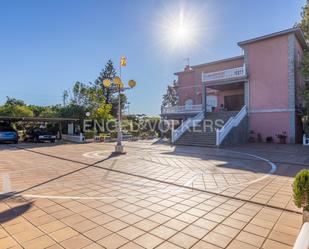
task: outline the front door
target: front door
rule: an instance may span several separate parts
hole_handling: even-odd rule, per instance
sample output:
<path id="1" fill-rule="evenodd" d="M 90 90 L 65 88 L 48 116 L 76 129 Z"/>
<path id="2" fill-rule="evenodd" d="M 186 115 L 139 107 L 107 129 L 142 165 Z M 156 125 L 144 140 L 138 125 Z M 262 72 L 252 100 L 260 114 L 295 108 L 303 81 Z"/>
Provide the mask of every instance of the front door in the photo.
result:
<path id="1" fill-rule="evenodd" d="M 232 95 L 228 96 L 224 96 L 224 100 L 225 108 L 227 111 L 237 111 L 241 110 L 241 109 L 244 105 L 244 95 Z"/>

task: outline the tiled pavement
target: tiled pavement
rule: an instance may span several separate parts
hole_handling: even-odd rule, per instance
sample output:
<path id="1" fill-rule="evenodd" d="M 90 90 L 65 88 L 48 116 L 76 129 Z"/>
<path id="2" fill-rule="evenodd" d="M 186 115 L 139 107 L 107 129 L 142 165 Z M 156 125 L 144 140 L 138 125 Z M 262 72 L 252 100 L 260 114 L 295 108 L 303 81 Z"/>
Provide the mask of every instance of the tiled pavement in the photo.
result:
<path id="1" fill-rule="evenodd" d="M 309 150 L 296 146 L 267 147 L 254 145 L 229 149 L 236 151 L 191 147 L 180 147 L 174 148 L 164 145 L 153 145 L 147 142 L 127 143 L 127 154 L 119 157 L 109 157 L 114 147 L 110 144 L 60 144 L 52 146 L 48 144 L 21 144 L 16 148 L 9 145 L 0 145 L 0 185 L 3 192 L 14 192 L 15 196 L 3 199 L 0 203 L 0 248 L 166 248 L 291 248 L 302 224 L 300 211 L 293 205 L 291 191 L 292 176 L 309 162 Z M 271 164 L 260 159 L 238 152 L 244 152 L 268 158 L 275 162 L 277 167 L 274 173 L 270 176 Z M 279 152 L 284 150 L 284 156 Z"/>

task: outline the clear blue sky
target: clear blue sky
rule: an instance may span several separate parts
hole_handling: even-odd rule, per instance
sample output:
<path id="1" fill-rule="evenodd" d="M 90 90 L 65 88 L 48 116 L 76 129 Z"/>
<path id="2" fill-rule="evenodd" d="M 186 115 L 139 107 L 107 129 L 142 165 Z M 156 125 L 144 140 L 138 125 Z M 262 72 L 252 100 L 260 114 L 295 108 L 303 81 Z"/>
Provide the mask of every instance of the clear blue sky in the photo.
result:
<path id="1" fill-rule="evenodd" d="M 270 33 L 291 27 L 295 22 L 299 21 L 301 8 L 305 4 L 305 0 L 192 0 L 188 1 L 144 0 L 47 0 L 43 1 L 19 0 L 0 0 L 0 104 L 4 103 L 7 95 L 25 100 L 29 104 L 49 105 L 61 103 L 63 91 L 70 88 L 75 81 L 88 82 L 94 81 L 109 58 L 116 62 L 122 54 L 128 57 L 128 65 L 124 71 L 124 79 L 135 78 L 138 86 L 128 94 L 131 113 L 159 114 L 161 100 L 166 87 L 175 77 L 172 73 L 182 70 L 185 64 L 184 58 L 189 57 L 192 65 L 241 54 L 241 49 L 235 44 L 239 41 Z M 181 8 L 186 12 L 198 18 L 199 34 L 195 41 L 195 45 L 184 49 L 171 49 L 160 31 L 170 17 L 178 16 Z"/>

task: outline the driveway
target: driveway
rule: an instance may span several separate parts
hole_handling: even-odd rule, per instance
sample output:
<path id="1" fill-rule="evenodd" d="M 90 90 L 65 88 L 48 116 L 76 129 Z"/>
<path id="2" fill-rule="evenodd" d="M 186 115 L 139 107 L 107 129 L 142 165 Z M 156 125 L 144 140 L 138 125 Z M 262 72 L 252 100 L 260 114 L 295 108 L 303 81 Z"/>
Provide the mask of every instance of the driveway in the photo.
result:
<path id="1" fill-rule="evenodd" d="M 292 198 L 292 184 L 294 175 L 301 169 L 309 166 L 309 149 L 300 146 L 255 144 L 221 149 L 182 146 L 172 147 L 147 141 L 125 143 L 127 154 L 118 156 L 112 154 L 115 145 L 102 143 L 74 144 L 59 143 L 53 144 L 36 144 L 0 145 L 0 223 L 0 248 L 184 248 L 292 248 L 301 225 L 301 211 L 294 206 Z"/>

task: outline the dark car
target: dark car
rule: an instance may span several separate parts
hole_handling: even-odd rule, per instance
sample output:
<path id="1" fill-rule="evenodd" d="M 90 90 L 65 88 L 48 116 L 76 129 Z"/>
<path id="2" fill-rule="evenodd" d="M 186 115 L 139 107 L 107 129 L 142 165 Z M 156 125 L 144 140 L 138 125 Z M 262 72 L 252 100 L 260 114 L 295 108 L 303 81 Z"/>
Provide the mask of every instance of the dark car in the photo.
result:
<path id="1" fill-rule="evenodd" d="M 31 129 L 27 131 L 26 130 L 26 135 L 24 141 L 42 142 L 50 141 L 50 142 L 54 143 L 56 140 L 56 135 L 53 133 L 45 129 L 39 128 L 33 128 L 35 129 Z"/>
<path id="2" fill-rule="evenodd" d="M 0 142 L 12 142 L 16 144 L 18 143 L 19 136 L 16 130 L 9 126 L 0 126 Z"/>

